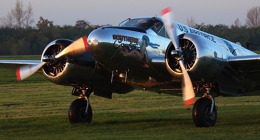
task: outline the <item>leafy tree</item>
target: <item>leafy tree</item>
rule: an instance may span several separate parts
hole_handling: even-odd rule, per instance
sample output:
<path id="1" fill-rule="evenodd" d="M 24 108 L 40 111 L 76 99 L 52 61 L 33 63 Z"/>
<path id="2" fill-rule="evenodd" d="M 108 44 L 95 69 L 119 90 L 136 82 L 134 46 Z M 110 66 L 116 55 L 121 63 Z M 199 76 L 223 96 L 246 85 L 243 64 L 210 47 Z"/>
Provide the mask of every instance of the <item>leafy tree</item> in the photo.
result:
<path id="1" fill-rule="evenodd" d="M 77 20 L 75 26 L 76 27 L 87 29 L 89 26 L 90 28 L 90 22 L 89 22 L 86 20 Z"/>
<path id="2" fill-rule="evenodd" d="M 43 29 L 50 28 L 54 26 L 53 23 L 53 21 L 49 21 L 48 19 L 45 19 L 41 16 L 39 19 L 38 23 L 36 25 L 38 29 Z"/>
<path id="3" fill-rule="evenodd" d="M 0 55 L 26 55 L 30 54 L 33 55 L 38 54 L 38 55 L 42 53 L 47 44 L 56 39 L 61 38 L 65 38 L 69 39 L 74 40 L 85 35 L 88 35 L 94 28 L 90 27 L 86 29 L 79 28 L 74 26 L 68 26 L 59 27 L 61 26 L 52 25 L 51 27 L 41 28 L 40 29 L 36 28 L 14 28 L 4 27 L 0 28 Z"/>

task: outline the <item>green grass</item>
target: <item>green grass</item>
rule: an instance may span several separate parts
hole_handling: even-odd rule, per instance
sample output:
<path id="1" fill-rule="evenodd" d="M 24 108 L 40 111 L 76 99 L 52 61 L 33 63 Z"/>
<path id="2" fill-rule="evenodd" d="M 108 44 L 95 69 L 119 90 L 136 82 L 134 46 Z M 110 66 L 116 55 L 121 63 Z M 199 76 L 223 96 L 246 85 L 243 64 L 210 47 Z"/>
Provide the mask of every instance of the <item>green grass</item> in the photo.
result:
<path id="1" fill-rule="evenodd" d="M 259 49 L 258 51 L 254 51 L 255 53 L 260 54 L 260 53 Z"/>
<path id="2" fill-rule="evenodd" d="M 218 97 L 216 100 L 218 107 L 218 120 L 216 126 L 207 128 L 198 128 L 194 126 L 191 115 L 191 107 L 184 107 L 182 104 L 182 98 L 180 97 L 162 94 L 157 94 L 146 91 L 137 90 L 125 95 L 114 94 L 112 100 L 106 99 L 92 95 L 91 100 L 94 116 L 91 124 L 69 124 L 67 116 L 67 112 L 71 102 L 78 97 L 70 96 L 71 87 L 58 86 L 48 82 L 41 74 L 37 74 L 22 82 L 15 82 L 14 73 L 12 70 L 0 69 L 0 139 L 80 139 L 172 139 L 203 139 L 208 140 L 231 139 L 260 139 L 260 96 L 228 97 Z"/>

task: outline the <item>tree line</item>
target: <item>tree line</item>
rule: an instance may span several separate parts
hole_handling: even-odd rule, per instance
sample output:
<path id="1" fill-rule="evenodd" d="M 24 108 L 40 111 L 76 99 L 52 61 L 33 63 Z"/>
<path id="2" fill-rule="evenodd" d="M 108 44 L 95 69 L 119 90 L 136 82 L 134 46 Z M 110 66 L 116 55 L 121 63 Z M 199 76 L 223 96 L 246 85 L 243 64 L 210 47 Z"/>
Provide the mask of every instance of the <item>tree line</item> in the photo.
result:
<path id="1" fill-rule="evenodd" d="M 57 26 L 53 26 L 55 27 L 50 27 L 42 29 L 28 28 L 0 28 L 0 55 L 27 55 L 29 54 L 34 55 L 41 54 L 47 44 L 56 39 L 61 38 L 65 38 L 74 40 L 83 36 L 84 35 L 88 35 L 94 28 L 91 27 L 86 29 L 73 26 L 62 26 L 64 27 Z"/>
<path id="2" fill-rule="evenodd" d="M 32 18 L 33 12 L 31 5 L 29 3 L 28 7 L 24 7 L 22 1 L 17 0 L 16 3 L 15 8 L 11 10 L 11 12 L 7 14 L 7 16 L 0 19 L 0 55 L 26 55 L 31 54 L 36 55 L 41 54 L 47 44 L 56 39 L 61 38 L 65 38 L 74 40 L 84 35 L 88 35 L 91 31 L 98 27 L 90 24 L 87 20 L 80 20 L 76 21 L 75 25 L 63 25 L 65 26 L 54 25 L 53 21 L 40 17 L 35 27 L 31 26 L 35 19 Z M 235 20 L 234 24 L 230 26 L 220 24 L 218 25 L 214 25 L 196 24 L 195 19 L 191 17 L 188 21 L 187 19 L 188 25 L 201 30 L 217 36 L 224 38 L 233 42 L 240 42 L 244 47 L 248 47 L 248 43 L 251 50 L 260 50 L 260 46 L 257 44 L 260 44 L 260 6 L 258 7 L 254 7 L 249 10 L 247 14 L 246 25 L 241 25 L 239 19 Z"/>
<path id="3" fill-rule="evenodd" d="M 36 24 L 36 27 L 31 25 L 34 23 L 33 14 L 33 10 L 30 4 L 30 2 L 26 8 L 21 0 L 17 0 L 15 6 L 6 16 L 7 17 L 0 18 L 0 55 L 25 55 L 30 54 L 34 55 L 41 54 L 47 44 L 56 39 L 60 38 L 64 38 L 74 40 L 85 35 L 87 35 L 93 30 L 99 26 L 92 25 L 86 20 L 77 20 L 74 26 L 68 25 L 61 26 L 53 24 L 54 22 L 44 18 L 41 16 Z"/>

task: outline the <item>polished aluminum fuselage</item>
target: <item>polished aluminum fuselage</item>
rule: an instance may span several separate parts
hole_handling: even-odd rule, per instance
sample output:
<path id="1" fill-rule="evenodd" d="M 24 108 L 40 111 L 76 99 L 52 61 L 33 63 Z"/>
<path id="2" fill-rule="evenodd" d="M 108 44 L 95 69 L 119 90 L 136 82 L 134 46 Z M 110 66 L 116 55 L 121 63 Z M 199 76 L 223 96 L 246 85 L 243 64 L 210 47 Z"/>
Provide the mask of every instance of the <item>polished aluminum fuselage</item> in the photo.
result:
<path id="1" fill-rule="evenodd" d="M 153 60 L 156 61 L 156 57 L 160 60 L 165 58 L 165 52 L 167 48 L 171 41 L 167 38 L 159 36 L 151 30 L 149 28 L 145 33 L 136 31 L 110 27 L 105 27 L 94 30 L 89 36 L 90 46 L 93 57 L 107 68 L 112 71 L 113 70 L 119 73 L 128 73 L 127 80 L 130 82 L 148 82 L 152 79 L 157 81 L 161 83 L 162 82 L 170 81 L 172 79 L 170 75 L 167 71 L 165 65 L 161 61 L 157 62 L 152 62 Z M 160 45 L 155 48 L 151 47 L 152 46 L 147 46 L 144 55 L 140 55 L 133 53 L 129 55 L 129 51 L 137 50 L 136 53 L 142 53 L 142 36 L 147 36 L 152 44 Z M 99 42 L 97 46 L 90 43 L 95 40 Z M 134 50 L 128 50 L 132 48 Z"/>
<path id="2" fill-rule="evenodd" d="M 166 36 L 160 36 L 155 31 L 150 28 L 144 31 L 133 28 L 113 27 L 102 27 L 93 31 L 89 36 L 89 43 L 93 57 L 101 64 L 109 70 L 116 72 L 127 80 L 129 84 L 134 84 L 146 87 L 151 87 L 157 85 L 170 83 L 180 79 L 182 74 L 167 68 L 167 64 L 165 59 L 167 50 L 172 44 L 170 39 Z M 200 31 L 179 23 L 176 23 L 180 38 L 190 40 L 196 47 L 197 54 L 195 63 L 191 69 L 188 70 L 194 84 L 197 81 L 205 81 L 216 82 L 230 85 L 232 87 L 238 84 L 231 75 L 226 75 L 222 73 L 232 72 L 229 68 L 227 61 L 230 57 L 239 56 L 254 55 L 255 53 L 248 50 L 239 45 L 213 35 Z M 145 50 L 142 50 L 142 45 L 144 41 L 144 37 L 150 41 Z M 145 56 L 139 55 L 136 53 L 144 51 Z M 134 50 L 138 50 L 134 53 L 128 53 Z M 133 50 L 126 50 L 132 47 Z M 243 87 L 243 83 L 239 83 Z"/>

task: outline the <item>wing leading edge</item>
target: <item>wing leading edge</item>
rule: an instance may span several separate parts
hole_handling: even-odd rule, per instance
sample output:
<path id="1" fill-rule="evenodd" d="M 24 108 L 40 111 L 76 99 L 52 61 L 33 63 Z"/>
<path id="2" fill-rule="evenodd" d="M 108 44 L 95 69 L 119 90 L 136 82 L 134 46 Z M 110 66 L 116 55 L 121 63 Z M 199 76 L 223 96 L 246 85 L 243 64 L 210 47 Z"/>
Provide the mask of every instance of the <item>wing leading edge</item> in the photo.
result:
<path id="1" fill-rule="evenodd" d="M 39 60 L 0 60 L 0 68 L 12 68 L 16 69 L 18 67 L 25 65 L 36 65 L 41 63 L 41 61 Z"/>

